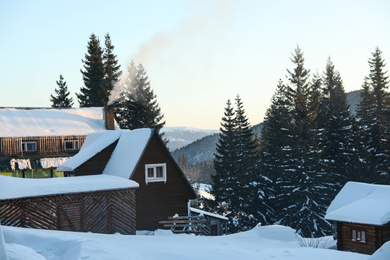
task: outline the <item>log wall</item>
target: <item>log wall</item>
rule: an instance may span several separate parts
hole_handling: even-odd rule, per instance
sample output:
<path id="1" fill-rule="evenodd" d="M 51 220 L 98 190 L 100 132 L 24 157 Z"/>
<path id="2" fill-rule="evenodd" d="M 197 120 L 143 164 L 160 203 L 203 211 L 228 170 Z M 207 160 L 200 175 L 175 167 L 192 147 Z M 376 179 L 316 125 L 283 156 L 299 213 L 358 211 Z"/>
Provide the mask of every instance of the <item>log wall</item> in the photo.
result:
<path id="1" fill-rule="evenodd" d="M 0 138 L 0 157 L 8 157 L 41 156 L 52 156 L 69 155 L 73 155 L 78 151 L 73 151 L 65 150 L 64 143 L 66 141 L 79 141 L 79 149 L 85 141 L 86 136 L 47 136 L 45 137 L 26 137 L 4 138 Z M 37 142 L 37 152 L 22 152 L 22 142 Z"/>
<path id="2" fill-rule="evenodd" d="M 347 223 L 339 222 L 337 227 L 338 235 L 338 250 L 357 252 L 367 254 L 372 254 L 378 249 L 386 242 L 390 240 L 390 225 L 379 226 L 363 225 L 364 224 Z M 356 241 L 352 241 L 352 229 L 357 230 L 361 230 L 365 231 L 366 237 L 366 242 Z"/>
<path id="3" fill-rule="evenodd" d="M 26 198 L 5 200 L 0 200 L 0 217 L 1 225 L 32 228 L 56 230 L 75 231 L 101 233 L 111 234 L 117 232 L 121 234 L 135 234 L 136 228 L 136 214 L 135 195 L 133 189 L 123 189 L 121 190 L 102 191 L 68 194 L 56 195 Z"/>

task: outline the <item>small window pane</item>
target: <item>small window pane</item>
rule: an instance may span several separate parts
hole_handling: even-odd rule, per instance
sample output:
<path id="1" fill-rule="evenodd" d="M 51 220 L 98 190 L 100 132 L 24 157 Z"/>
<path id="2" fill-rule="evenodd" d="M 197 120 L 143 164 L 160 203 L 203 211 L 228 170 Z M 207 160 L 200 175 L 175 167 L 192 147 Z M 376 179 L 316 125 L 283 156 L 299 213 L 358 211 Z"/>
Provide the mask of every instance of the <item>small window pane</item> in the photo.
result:
<path id="1" fill-rule="evenodd" d="M 156 166 L 156 177 L 158 178 L 162 178 L 163 176 L 163 167 L 162 166 L 158 166 L 157 168 Z"/>
<path id="2" fill-rule="evenodd" d="M 365 233 L 365 231 L 361 231 L 361 242 L 366 242 Z"/>
<path id="3" fill-rule="evenodd" d="M 147 169 L 148 173 L 148 177 L 150 178 L 153 178 L 154 176 L 154 169 L 153 168 L 149 168 Z"/>
<path id="4" fill-rule="evenodd" d="M 73 142 L 68 142 L 70 141 L 66 142 L 65 143 L 65 149 L 73 149 Z"/>
<path id="5" fill-rule="evenodd" d="M 356 241 L 356 230 L 352 230 L 352 240 L 355 241 Z"/>

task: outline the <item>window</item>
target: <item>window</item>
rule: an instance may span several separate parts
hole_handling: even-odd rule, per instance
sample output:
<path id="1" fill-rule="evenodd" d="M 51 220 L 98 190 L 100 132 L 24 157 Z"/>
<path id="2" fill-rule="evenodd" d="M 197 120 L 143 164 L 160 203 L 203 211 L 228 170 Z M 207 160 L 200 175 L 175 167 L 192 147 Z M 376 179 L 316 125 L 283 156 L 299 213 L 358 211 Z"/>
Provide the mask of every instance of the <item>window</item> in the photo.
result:
<path id="1" fill-rule="evenodd" d="M 158 164 L 146 164 L 145 167 L 145 181 L 147 185 L 150 182 L 163 182 L 165 183 L 167 179 L 166 174 L 166 165 L 165 163 L 162 163 Z"/>
<path id="2" fill-rule="evenodd" d="M 37 151 L 37 146 L 36 142 L 22 142 L 22 151 L 25 152 L 33 152 Z"/>
<path id="3" fill-rule="evenodd" d="M 360 242 L 362 243 L 366 243 L 366 232 L 367 231 L 363 230 L 352 229 L 352 241 Z"/>
<path id="4" fill-rule="evenodd" d="M 77 140 L 72 140 L 68 141 L 65 141 L 64 144 L 64 150 L 78 150 L 79 148 L 79 141 Z"/>

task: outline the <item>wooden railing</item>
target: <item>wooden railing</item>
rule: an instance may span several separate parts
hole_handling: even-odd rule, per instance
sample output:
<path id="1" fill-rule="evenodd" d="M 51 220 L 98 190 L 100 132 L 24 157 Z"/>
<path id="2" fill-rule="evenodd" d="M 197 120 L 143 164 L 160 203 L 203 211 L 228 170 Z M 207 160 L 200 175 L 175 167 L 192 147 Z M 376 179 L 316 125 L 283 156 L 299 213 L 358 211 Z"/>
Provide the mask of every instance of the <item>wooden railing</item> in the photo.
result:
<path id="1" fill-rule="evenodd" d="M 172 232 L 177 234 L 184 233 L 189 234 L 206 235 L 206 236 L 210 235 L 210 221 L 203 216 L 177 216 L 172 217 L 169 217 L 167 221 L 160 221 L 159 223 L 164 225 L 164 227 L 166 227 L 170 228 Z"/>

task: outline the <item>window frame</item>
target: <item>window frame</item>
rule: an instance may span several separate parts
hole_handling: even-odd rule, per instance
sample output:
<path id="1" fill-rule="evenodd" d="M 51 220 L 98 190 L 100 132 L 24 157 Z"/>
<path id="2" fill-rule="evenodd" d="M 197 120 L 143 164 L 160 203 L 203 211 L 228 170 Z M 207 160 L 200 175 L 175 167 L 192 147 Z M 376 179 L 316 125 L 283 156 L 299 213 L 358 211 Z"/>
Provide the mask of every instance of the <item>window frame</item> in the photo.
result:
<path id="1" fill-rule="evenodd" d="M 21 148 L 22 148 L 22 152 L 36 152 L 38 151 L 37 142 L 35 141 L 22 141 Z M 28 149 L 28 145 L 30 144 L 34 144 L 34 148 L 36 149 L 30 150 Z"/>
<path id="2" fill-rule="evenodd" d="M 145 164 L 145 183 L 147 184 L 150 182 L 162 182 L 166 183 L 167 179 L 167 176 L 166 163 L 158 163 L 154 164 Z M 158 167 L 162 167 L 162 177 L 157 177 L 157 169 Z M 149 177 L 149 169 L 152 169 L 153 171 L 153 176 L 151 177 Z"/>
<path id="3" fill-rule="evenodd" d="M 71 151 L 80 150 L 80 145 L 79 140 L 64 140 L 64 151 Z M 70 149 L 66 147 L 67 142 L 68 143 L 72 143 L 73 148 L 70 148 Z M 77 144 L 77 148 L 75 148 L 75 144 Z"/>
<path id="4" fill-rule="evenodd" d="M 351 230 L 351 239 L 353 242 L 362 243 L 367 243 L 367 233 L 365 229 L 353 228 Z"/>

